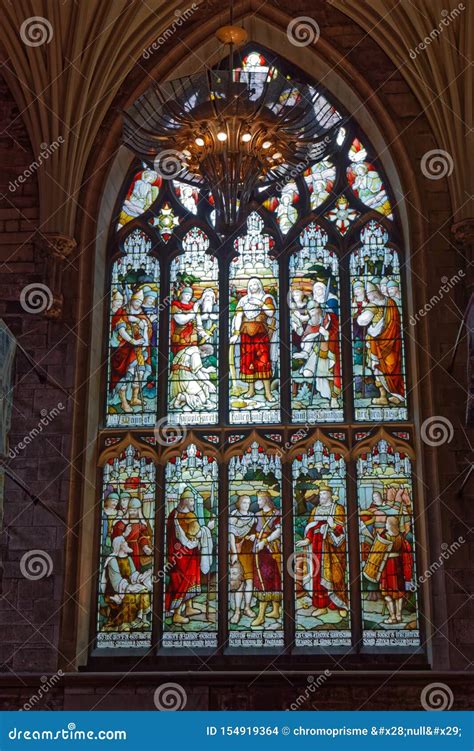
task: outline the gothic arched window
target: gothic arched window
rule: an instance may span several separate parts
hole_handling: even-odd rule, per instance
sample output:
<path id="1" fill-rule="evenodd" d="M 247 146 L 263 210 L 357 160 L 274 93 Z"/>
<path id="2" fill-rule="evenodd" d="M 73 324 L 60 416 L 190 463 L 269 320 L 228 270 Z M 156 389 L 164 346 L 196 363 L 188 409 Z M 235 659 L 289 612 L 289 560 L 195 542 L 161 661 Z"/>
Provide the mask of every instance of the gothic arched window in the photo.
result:
<path id="1" fill-rule="evenodd" d="M 213 195 L 178 180 L 166 180 L 149 164 L 134 164 L 118 204 L 111 242 L 109 282 L 109 320 L 104 420 L 100 434 L 102 483 L 96 648 L 151 649 L 178 656 L 190 650 L 212 654 L 250 650 L 370 651 L 383 647 L 412 650 L 420 644 L 415 567 L 412 425 L 407 378 L 409 367 L 403 338 L 404 292 L 404 257 L 399 220 L 386 179 L 366 137 L 348 116 L 339 129 L 335 156 L 306 166 L 273 193 L 257 191 L 238 230 L 230 238 L 216 233 Z M 284 74 L 284 62 L 269 66 L 262 51 L 248 50 L 240 75 L 255 65 L 273 76 Z M 343 122 L 339 110 L 321 94 L 317 116 Z"/>

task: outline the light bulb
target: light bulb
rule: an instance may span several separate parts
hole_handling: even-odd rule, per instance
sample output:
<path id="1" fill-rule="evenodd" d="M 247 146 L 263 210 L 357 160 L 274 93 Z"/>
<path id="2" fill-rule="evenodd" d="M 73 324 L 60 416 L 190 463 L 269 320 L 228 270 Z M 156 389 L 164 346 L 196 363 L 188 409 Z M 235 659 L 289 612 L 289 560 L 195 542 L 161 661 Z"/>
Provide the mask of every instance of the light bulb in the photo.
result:
<path id="1" fill-rule="evenodd" d="M 271 148 L 270 147 L 272 144 L 271 145 L 271 141 L 265 141 L 262 143 L 262 147 L 265 149 Z"/>
<path id="2" fill-rule="evenodd" d="M 276 159 L 281 159 L 282 157 L 282 156 L 281 152 L 276 152 L 273 154 L 273 158 Z"/>
<path id="3" fill-rule="evenodd" d="M 251 140 L 252 136 L 252 134 L 247 132 L 242 135 L 242 141 L 244 142 L 248 142 Z"/>
<path id="4" fill-rule="evenodd" d="M 227 139 L 227 134 L 223 131 L 219 131 L 217 134 L 217 139 L 222 142 L 226 141 Z"/>
<path id="5" fill-rule="evenodd" d="M 200 148 L 201 147 L 205 145 L 205 142 L 203 138 L 201 137 L 197 137 L 195 140 L 196 146 L 197 144 Z"/>

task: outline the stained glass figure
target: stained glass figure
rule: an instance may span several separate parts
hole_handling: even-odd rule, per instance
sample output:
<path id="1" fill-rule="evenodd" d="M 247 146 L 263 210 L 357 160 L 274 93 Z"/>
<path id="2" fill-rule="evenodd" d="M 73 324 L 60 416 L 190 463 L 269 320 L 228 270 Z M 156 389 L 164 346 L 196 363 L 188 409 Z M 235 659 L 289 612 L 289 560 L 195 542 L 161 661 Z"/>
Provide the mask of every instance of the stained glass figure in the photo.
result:
<path id="1" fill-rule="evenodd" d="M 298 212 L 296 205 L 299 199 L 299 195 L 297 186 L 295 182 L 291 181 L 285 185 L 278 196 L 268 198 L 263 204 L 266 208 L 275 213 L 276 218 L 281 230 L 282 234 L 287 234 L 298 218 Z"/>
<path id="2" fill-rule="evenodd" d="M 106 422 L 107 427 L 142 426 L 155 423 L 157 387 L 159 264 L 150 254 L 151 242 L 142 230 L 135 230 L 125 239 L 123 255 L 113 264 L 110 294 L 110 321 L 108 371 L 108 392 Z"/>
<path id="3" fill-rule="evenodd" d="M 399 261 L 396 250 L 388 245 L 389 235 L 381 225 L 372 220 L 362 229 L 360 237 L 361 244 L 351 255 L 350 266 L 352 297 L 352 330 L 355 416 L 358 421 L 394 421 L 407 419 L 406 394 L 406 384 L 402 327 L 401 284 Z"/>
<path id="4" fill-rule="evenodd" d="M 325 201 L 333 189 L 336 176 L 336 168 L 330 161 L 321 161 L 309 168 L 304 173 L 304 178 L 310 194 L 310 201 L 311 209 L 315 210 Z"/>
<path id="5" fill-rule="evenodd" d="M 154 531 L 155 469 L 151 459 L 142 457 L 134 446 L 129 445 L 119 457 L 110 459 L 104 466 L 100 530 L 100 568 L 97 647 L 122 648 L 149 647 L 151 642 Z"/>
<path id="6" fill-rule="evenodd" d="M 284 643 L 282 602 L 283 591 L 281 504 L 281 461 L 279 457 L 269 455 L 255 441 L 243 454 L 230 458 L 229 466 L 229 646 L 242 648 L 257 647 L 282 647 Z"/>
<path id="7" fill-rule="evenodd" d="M 174 191 L 180 202 L 186 210 L 195 215 L 197 214 L 197 206 L 199 198 L 199 188 L 193 186 L 179 181 L 174 180 L 173 183 Z"/>
<path id="8" fill-rule="evenodd" d="M 202 453 L 194 444 L 190 444 L 179 456 L 171 458 L 166 467 L 165 514 L 166 518 L 164 578 L 165 588 L 163 646 L 178 648 L 215 648 L 217 644 L 217 530 L 218 508 L 218 468 L 216 460 Z"/>
<path id="9" fill-rule="evenodd" d="M 290 289 L 289 293 L 291 346 L 292 400 L 292 417 L 294 422 L 335 422 L 343 420 L 339 299 L 339 277 L 338 260 L 335 253 L 327 248 L 327 234 L 318 224 L 310 223 L 299 237 L 301 248 L 290 257 Z"/>
<path id="10" fill-rule="evenodd" d="M 347 198 L 343 194 L 337 198 L 334 208 L 327 212 L 325 216 L 328 220 L 334 223 L 339 232 L 343 237 L 348 231 L 352 223 L 360 214 L 358 211 L 351 207 Z"/>
<path id="11" fill-rule="evenodd" d="M 415 580 L 415 545 L 413 519 L 412 466 L 408 456 L 396 450 L 385 440 L 380 440 L 371 451 L 361 455 L 357 462 L 357 471 L 360 541 L 363 629 L 363 644 L 369 647 L 418 646 L 420 641 Z"/>
<path id="12" fill-rule="evenodd" d="M 230 423 L 272 423 L 280 421 L 279 384 L 278 265 L 268 254 L 275 243 L 271 236 L 264 233 L 263 221 L 257 212 L 251 212 L 247 222 L 247 234 L 236 239 L 235 247 L 239 255 L 230 264 L 230 342 L 229 353 L 230 379 Z"/>
<path id="13" fill-rule="evenodd" d="M 167 244 L 174 232 L 174 228 L 179 225 L 179 217 L 175 215 L 173 209 L 169 203 L 165 202 L 161 207 L 158 214 L 156 216 L 152 216 L 149 220 L 149 224 L 158 229 L 161 239 Z"/>
<path id="14" fill-rule="evenodd" d="M 369 208 L 375 210 L 391 219 L 393 218 L 391 205 L 384 186 L 378 171 L 371 163 L 367 161 L 367 151 L 358 139 L 355 138 L 349 150 L 349 158 L 351 163 L 347 169 L 347 175 L 348 181 L 355 195 Z"/>
<path id="15" fill-rule="evenodd" d="M 162 179 L 156 171 L 146 168 L 137 173 L 134 177 L 127 192 L 119 217 L 117 228 L 118 230 L 127 223 L 145 212 L 154 202 L 158 197 L 160 188 L 162 184 Z"/>
<path id="16" fill-rule="evenodd" d="M 320 647 L 351 646 L 349 601 L 348 550 L 345 461 L 341 455 L 332 451 L 318 440 L 314 445 L 294 459 L 292 467 L 293 474 L 294 521 L 295 551 L 291 570 L 295 583 L 295 593 L 296 647 Z"/>
<path id="17" fill-rule="evenodd" d="M 171 424 L 212 424 L 217 422 L 218 383 L 217 379 L 219 310 L 218 303 L 218 264 L 216 259 L 207 252 L 210 244 L 207 236 L 199 227 L 194 227 L 185 236 L 182 243 L 184 252 L 172 261 L 170 270 L 171 290 L 170 323 L 170 353 L 168 419 Z"/>

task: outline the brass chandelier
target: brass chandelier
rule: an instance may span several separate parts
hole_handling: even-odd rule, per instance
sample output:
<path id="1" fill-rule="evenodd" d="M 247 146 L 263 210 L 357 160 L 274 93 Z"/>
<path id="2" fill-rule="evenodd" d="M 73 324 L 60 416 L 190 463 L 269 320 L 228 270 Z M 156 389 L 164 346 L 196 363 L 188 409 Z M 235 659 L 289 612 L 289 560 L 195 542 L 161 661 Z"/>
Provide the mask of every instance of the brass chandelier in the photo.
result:
<path id="1" fill-rule="evenodd" d="M 257 188 L 281 190 L 287 182 L 303 172 L 310 165 L 327 157 L 335 150 L 337 134 L 341 125 L 341 118 L 314 86 L 286 77 L 271 66 L 246 69 L 239 64 L 234 68 L 234 46 L 246 43 L 245 29 L 232 25 L 232 15 L 231 24 L 218 30 L 216 37 L 230 47 L 228 70 L 209 70 L 154 86 L 136 101 L 124 114 L 123 142 L 143 161 L 154 165 L 161 176 L 168 179 L 176 179 L 207 190 L 212 194 L 216 211 L 216 230 L 222 233 L 231 232 L 245 217 L 246 208 Z"/>

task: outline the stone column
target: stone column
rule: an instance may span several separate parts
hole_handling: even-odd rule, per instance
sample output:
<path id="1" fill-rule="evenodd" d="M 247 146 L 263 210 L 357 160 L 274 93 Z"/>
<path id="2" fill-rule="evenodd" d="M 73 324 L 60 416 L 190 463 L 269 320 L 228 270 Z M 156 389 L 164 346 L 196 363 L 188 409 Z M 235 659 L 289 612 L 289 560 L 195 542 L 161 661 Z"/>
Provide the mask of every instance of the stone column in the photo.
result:
<path id="1" fill-rule="evenodd" d="M 38 232 L 35 237 L 35 249 L 37 253 L 39 261 L 44 264 L 44 273 L 43 278 L 51 293 L 52 303 L 44 311 L 44 315 L 49 318 L 58 320 L 62 317 L 63 309 L 62 277 L 65 263 L 77 245 L 75 238 L 59 233 L 48 233 Z"/>
<path id="2" fill-rule="evenodd" d="M 450 228 L 465 263 L 466 273 L 466 295 L 467 307 L 465 311 L 464 322 L 467 329 L 468 339 L 467 387 L 468 393 L 466 416 L 466 422 L 468 426 L 474 426 L 474 273 L 472 270 L 472 266 L 474 255 L 474 218 L 469 218 L 456 223 Z"/>

